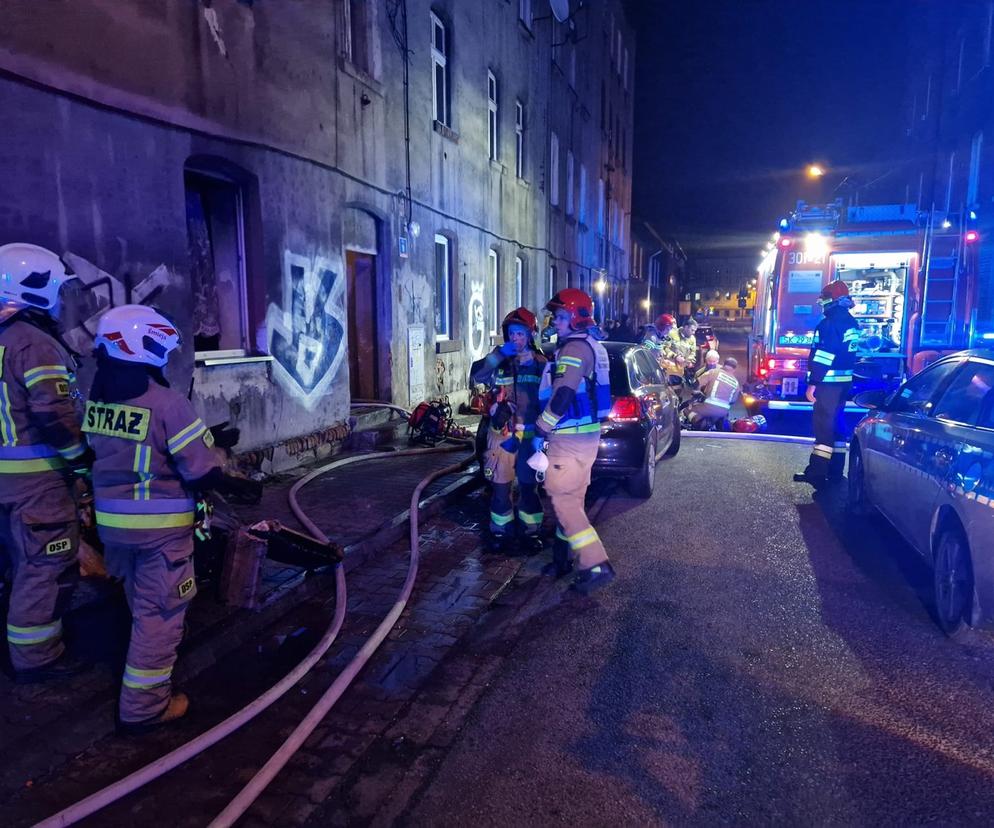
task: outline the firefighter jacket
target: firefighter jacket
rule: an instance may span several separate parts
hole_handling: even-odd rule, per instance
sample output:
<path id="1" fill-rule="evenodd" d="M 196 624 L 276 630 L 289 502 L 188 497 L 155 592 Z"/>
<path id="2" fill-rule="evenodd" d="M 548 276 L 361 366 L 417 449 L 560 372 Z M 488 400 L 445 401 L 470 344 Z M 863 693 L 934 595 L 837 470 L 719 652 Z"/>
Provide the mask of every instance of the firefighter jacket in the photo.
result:
<path id="1" fill-rule="evenodd" d="M 611 406 L 609 359 L 606 350 L 600 342 L 586 332 L 576 332 L 560 341 L 554 360 L 547 365 L 539 397 L 547 402 L 541 415 L 536 422 L 536 430 L 540 435 L 559 434 L 574 434 L 599 432 L 601 421 L 608 416 Z"/>
<path id="2" fill-rule="evenodd" d="M 514 424 L 524 426 L 523 438 L 534 436 L 534 424 L 540 412 L 539 387 L 543 373 L 548 361 L 544 354 L 531 349 L 516 357 L 506 357 L 497 348 L 476 366 L 470 377 L 472 382 L 487 385 L 498 392 L 498 399 L 510 403 L 515 409 Z"/>
<path id="3" fill-rule="evenodd" d="M 692 366 L 696 364 L 697 360 L 697 352 L 698 348 L 696 338 L 693 334 L 689 337 L 683 337 L 678 328 L 677 330 L 671 332 L 670 339 L 671 343 L 670 347 L 671 359 L 678 357 L 683 359 L 686 365 Z"/>
<path id="4" fill-rule="evenodd" d="M 143 543 L 170 531 L 192 531 L 195 515 L 195 493 L 188 486 L 221 465 L 212 450 L 213 438 L 186 398 L 170 389 L 150 381 L 147 391 L 120 404 L 93 399 L 86 404 L 83 427 L 95 455 L 93 474 L 96 521 L 104 543 Z"/>
<path id="5" fill-rule="evenodd" d="M 815 331 L 809 357 L 808 384 L 817 385 L 823 383 L 843 383 L 852 382 L 859 337 L 859 325 L 846 308 L 836 305 L 826 309 L 824 318 L 818 325 Z"/>
<path id="6" fill-rule="evenodd" d="M 718 366 L 705 372 L 700 377 L 700 390 L 705 396 L 704 402 L 708 404 L 718 406 L 727 410 L 738 396 L 740 387 L 737 378 L 731 373 Z"/>
<path id="7" fill-rule="evenodd" d="M 68 351 L 56 338 L 17 314 L 0 325 L 0 486 L 3 491 L 17 489 L 20 474 L 53 472 L 62 469 L 83 457 L 87 449 L 80 428 L 79 417 L 70 393 L 74 378 L 74 364 Z"/>

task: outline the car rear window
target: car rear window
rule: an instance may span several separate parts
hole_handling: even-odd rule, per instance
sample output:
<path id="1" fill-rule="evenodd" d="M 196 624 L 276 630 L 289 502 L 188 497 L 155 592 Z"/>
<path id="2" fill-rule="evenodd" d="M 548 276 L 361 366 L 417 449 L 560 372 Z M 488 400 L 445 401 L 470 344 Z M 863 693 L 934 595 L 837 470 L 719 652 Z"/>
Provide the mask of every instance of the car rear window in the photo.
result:
<path id="1" fill-rule="evenodd" d="M 610 369 L 610 388 L 612 396 L 623 396 L 631 394 L 631 384 L 628 371 L 628 366 L 624 357 L 625 351 L 608 350 Z"/>

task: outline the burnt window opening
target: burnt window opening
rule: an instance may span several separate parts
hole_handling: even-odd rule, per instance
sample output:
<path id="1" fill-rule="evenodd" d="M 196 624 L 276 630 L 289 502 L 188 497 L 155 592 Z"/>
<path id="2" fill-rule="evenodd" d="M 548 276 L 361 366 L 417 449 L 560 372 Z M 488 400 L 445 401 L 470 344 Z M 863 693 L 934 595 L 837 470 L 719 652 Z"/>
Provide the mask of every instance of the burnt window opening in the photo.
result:
<path id="1" fill-rule="evenodd" d="M 344 29 L 346 58 L 357 68 L 369 75 L 373 75 L 372 68 L 370 34 L 371 30 L 370 9 L 369 0 L 345 0 L 344 4 L 345 24 Z"/>
<path id="2" fill-rule="evenodd" d="M 245 268 L 243 195 L 241 186 L 232 180 L 210 173 L 187 168 L 184 174 L 194 341 L 195 352 L 243 356 L 249 349 Z"/>

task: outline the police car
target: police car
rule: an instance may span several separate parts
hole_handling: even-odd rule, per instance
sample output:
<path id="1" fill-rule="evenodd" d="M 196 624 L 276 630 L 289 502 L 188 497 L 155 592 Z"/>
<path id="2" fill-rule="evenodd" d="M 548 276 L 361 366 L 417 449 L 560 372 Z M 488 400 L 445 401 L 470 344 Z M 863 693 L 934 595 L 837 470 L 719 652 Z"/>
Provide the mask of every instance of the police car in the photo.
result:
<path id="1" fill-rule="evenodd" d="M 994 350 L 975 350 L 954 354 L 937 361 L 892 392 L 873 391 L 858 395 L 855 402 L 872 409 L 856 428 L 850 447 L 848 494 L 851 509 L 858 514 L 878 510 L 932 566 L 936 616 L 941 628 L 952 637 L 994 618 Z"/>

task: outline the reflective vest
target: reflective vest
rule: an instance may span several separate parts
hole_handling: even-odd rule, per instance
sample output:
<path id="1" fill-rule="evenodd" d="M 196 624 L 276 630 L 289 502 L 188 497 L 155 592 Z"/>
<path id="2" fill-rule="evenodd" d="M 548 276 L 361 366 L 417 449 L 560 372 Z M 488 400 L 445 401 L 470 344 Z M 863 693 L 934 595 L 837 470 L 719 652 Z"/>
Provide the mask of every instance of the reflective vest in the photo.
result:
<path id="1" fill-rule="evenodd" d="M 562 340 L 554 358 L 550 363 L 543 378 L 543 387 L 540 391 L 540 398 L 547 400 L 551 395 L 551 377 L 555 375 L 558 365 L 571 365 L 582 368 L 582 361 L 576 357 L 562 354 L 561 349 L 568 343 L 582 340 L 592 349 L 594 363 L 593 371 L 581 380 L 577 388 L 571 405 L 552 430 L 557 434 L 599 432 L 601 422 L 609 415 L 612 404 L 610 389 L 609 358 L 606 350 L 598 340 L 585 333 L 577 333 Z M 550 378 L 546 384 L 545 377 Z"/>
<path id="2" fill-rule="evenodd" d="M 739 382 L 734 376 L 720 369 L 711 369 L 715 373 L 709 372 L 702 376 L 702 386 L 707 386 L 707 396 L 704 403 L 729 410 L 739 390 Z"/>

